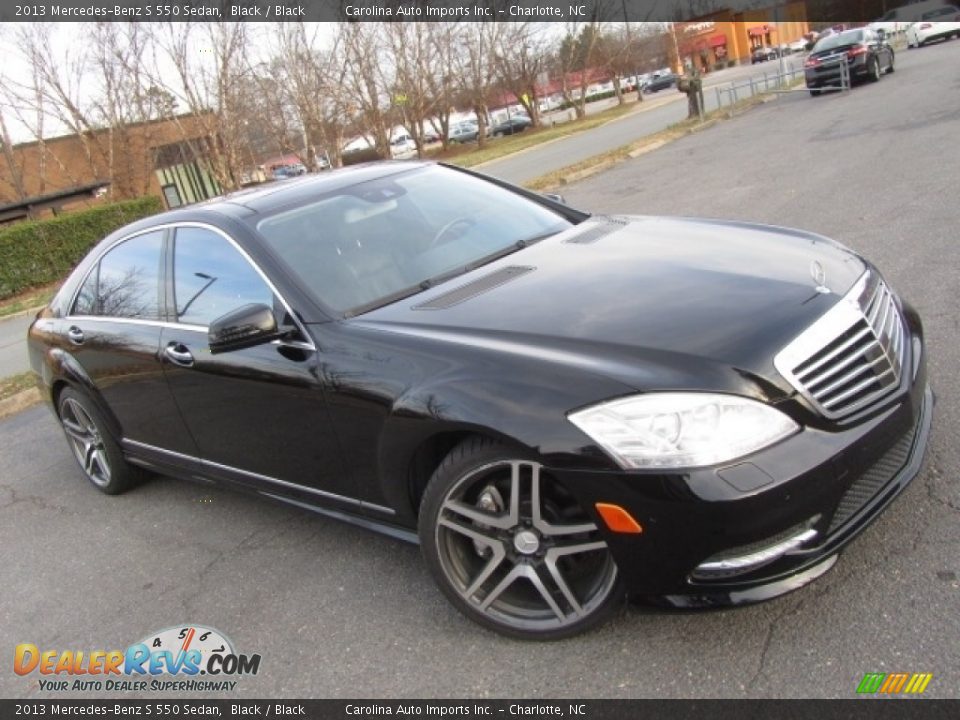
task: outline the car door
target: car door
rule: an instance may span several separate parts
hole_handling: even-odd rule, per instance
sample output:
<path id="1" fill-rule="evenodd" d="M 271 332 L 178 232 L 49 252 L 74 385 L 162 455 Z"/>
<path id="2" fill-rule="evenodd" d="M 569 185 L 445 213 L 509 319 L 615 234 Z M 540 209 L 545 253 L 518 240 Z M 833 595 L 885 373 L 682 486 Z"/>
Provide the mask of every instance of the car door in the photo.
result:
<path id="1" fill-rule="evenodd" d="M 183 423 L 163 375 L 159 354 L 166 292 L 162 281 L 166 232 L 161 229 L 134 235 L 113 245 L 90 270 L 60 325 L 65 336 L 63 346 L 76 375 L 85 377 L 90 386 L 86 389 L 118 424 L 118 441 L 140 445 L 141 449 L 160 448 L 178 453 L 192 454 L 197 450 Z"/>
<path id="2" fill-rule="evenodd" d="M 201 456 L 215 475 L 268 492 L 304 494 L 357 504 L 360 495 L 345 472 L 317 373 L 317 352 L 267 278 L 225 233 L 207 226 L 179 226 L 173 234 L 169 289 L 173 322 L 163 330 L 161 342 L 164 373 Z M 272 306 L 279 324 L 289 330 L 292 338 L 212 355 L 208 342 L 208 325 L 217 318 L 253 302 Z"/>

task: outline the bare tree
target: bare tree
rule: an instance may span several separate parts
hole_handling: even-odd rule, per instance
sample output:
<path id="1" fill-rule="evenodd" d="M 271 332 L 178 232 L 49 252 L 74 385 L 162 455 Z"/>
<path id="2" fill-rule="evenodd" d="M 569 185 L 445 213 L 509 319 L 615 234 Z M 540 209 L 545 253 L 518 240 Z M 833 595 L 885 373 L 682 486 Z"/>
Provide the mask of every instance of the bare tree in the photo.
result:
<path id="1" fill-rule="evenodd" d="M 456 67 L 464 100 L 473 110 L 477 118 L 479 127 L 478 142 L 481 147 L 485 145 L 487 137 L 486 121 L 497 80 L 496 64 L 497 50 L 500 45 L 505 24 L 497 23 L 465 23 L 459 36 L 459 45 L 461 50 L 458 54 L 459 61 Z"/>
<path id="2" fill-rule="evenodd" d="M 562 93 L 566 102 L 573 106 L 577 118 L 583 118 L 586 114 L 587 89 L 598 58 L 597 50 L 601 34 L 601 25 L 597 20 L 584 23 L 576 22 L 567 23 L 567 32 L 561 43 L 555 59 L 555 69 L 560 76 Z"/>
<path id="3" fill-rule="evenodd" d="M 502 31 L 497 39 L 495 57 L 499 80 L 502 87 L 512 93 L 527 112 L 534 127 L 538 127 L 540 123 L 538 103 L 538 83 L 545 77 L 551 43 L 538 23 L 505 23 Z"/>
<path id="4" fill-rule="evenodd" d="M 437 70 L 435 59 L 438 48 L 431 30 L 431 23 L 389 23 L 386 27 L 386 47 L 391 55 L 394 72 L 394 80 L 390 87 L 391 103 L 403 120 L 404 126 L 412 137 L 417 147 L 418 155 L 422 156 L 424 141 L 424 125 L 436 108 L 438 100 L 433 91 L 432 77 Z"/>
<path id="5" fill-rule="evenodd" d="M 73 44 L 61 53 L 57 54 L 51 34 L 52 27 L 47 24 L 34 24 L 17 27 L 17 46 L 32 70 L 30 85 L 20 85 L 17 97 L 34 119 L 30 124 L 39 143 L 39 193 L 45 190 L 47 151 L 44 132 L 45 121 L 48 115 L 79 138 L 90 176 L 99 178 L 108 174 L 109 152 L 101 143 L 89 106 L 83 105 L 87 94 L 82 90 L 89 71 L 89 56 L 82 43 Z"/>
<path id="6" fill-rule="evenodd" d="M 351 96 L 346 109 L 349 115 L 358 115 L 362 120 L 363 126 L 371 138 L 374 149 L 383 157 L 390 157 L 390 104 L 387 89 L 391 84 L 388 78 L 392 68 L 384 66 L 385 55 L 380 36 L 381 28 L 379 24 L 369 23 L 341 23 L 338 27 L 341 34 L 341 47 L 346 59 L 345 85 Z"/>
<path id="7" fill-rule="evenodd" d="M 348 93 L 345 87 L 346 62 L 342 48 L 343 36 L 339 32 L 334 35 L 331 48 L 322 49 L 316 30 L 309 30 L 305 23 L 282 23 L 274 26 L 274 37 L 276 45 L 276 56 L 271 64 L 274 81 L 286 98 L 286 102 L 293 110 L 302 136 L 306 166 L 312 170 L 317 169 L 316 162 L 322 150 L 334 166 L 340 165 L 346 125 Z"/>
<path id="8" fill-rule="evenodd" d="M 430 41 L 433 51 L 431 55 L 431 65 L 425 79 L 433 100 L 430 120 L 434 130 L 440 137 L 444 150 L 448 149 L 449 141 L 450 117 L 460 98 L 462 87 L 458 79 L 462 49 L 460 44 L 464 29 L 474 23 L 443 22 L 426 24 Z"/>
<path id="9" fill-rule="evenodd" d="M 249 43 L 247 26 L 242 23 L 210 22 L 160 23 L 156 28 L 156 43 L 169 59 L 177 73 L 178 86 L 162 85 L 163 89 L 175 95 L 192 114 L 191 125 L 200 129 L 200 136 L 184 126 L 179 117 L 175 118 L 187 143 L 195 147 L 195 154 L 206 158 L 210 171 L 220 186 L 228 190 L 238 188 L 243 164 L 246 133 L 247 110 L 254 99 L 251 94 L 255 85 L 250 82 Z"/>

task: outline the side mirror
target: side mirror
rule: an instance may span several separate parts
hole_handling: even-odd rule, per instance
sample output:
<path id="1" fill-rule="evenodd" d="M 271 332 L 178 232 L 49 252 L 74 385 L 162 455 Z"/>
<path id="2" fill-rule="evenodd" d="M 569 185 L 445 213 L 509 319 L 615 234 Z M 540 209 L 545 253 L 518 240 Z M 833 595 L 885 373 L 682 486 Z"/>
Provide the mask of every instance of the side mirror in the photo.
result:
<path id="1" fill-rule="evenodd" d="M 240 349 L 268 342 L 280 336 L 273 310 L 265 304 L 247 304 L 216 319 L 208 327 L 208 341 L 211 354 Z"/>
<path id="2" fill-rule="evenodd" d="M 543 193 L 544 197 L 555 202 L 566 205 L 567 204 L 565 199 L 562 195 L 554 193 Z"/>

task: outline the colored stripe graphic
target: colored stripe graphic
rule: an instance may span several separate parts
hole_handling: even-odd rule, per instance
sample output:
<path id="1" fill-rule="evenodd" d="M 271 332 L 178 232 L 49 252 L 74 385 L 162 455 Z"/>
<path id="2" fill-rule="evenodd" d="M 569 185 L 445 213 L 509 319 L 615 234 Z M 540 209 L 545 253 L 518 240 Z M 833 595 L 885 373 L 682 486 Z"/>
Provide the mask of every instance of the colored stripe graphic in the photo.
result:
<path id="1" fill-rule="evenodd" d="M 911 694 L 920 694 L 924 692 L 932 679 L 933 673 L 911 673 L 900 672 L 896 673 L 866 673 L 855 691 L 860 694 L 873 694 L 877 693 L 890 694 L 906 693 Z"/>

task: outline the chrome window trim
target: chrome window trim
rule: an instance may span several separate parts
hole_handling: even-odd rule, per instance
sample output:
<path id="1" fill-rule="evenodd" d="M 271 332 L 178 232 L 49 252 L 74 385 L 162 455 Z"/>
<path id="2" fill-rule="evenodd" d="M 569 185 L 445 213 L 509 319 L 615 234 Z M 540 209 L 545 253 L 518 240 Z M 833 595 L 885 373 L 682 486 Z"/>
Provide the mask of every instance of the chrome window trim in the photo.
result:
<path id="1" fill-rule="evenodd" d="M 265 482 L 305 492 L 329 499 L 391 515 L 396 514 L 394 509 L 365 501 L 310 487 L 249 471 L 182 453 L 169 450 L 127 438 L 122 438 L 122 444 L 195 462 L 203 466 L 212 467 L 247 476 Z"/>
<path id="2" fill-rule="evenodd" d="M 66 319 L 88 322 L 104 322 L 140 325 L 189 330 L 204 332 L 208 332 L 208 326 L 204 326 L 184 323 L 177 323 L 168 321 L 152 320 L 147 320 L 135 318 L 128 318 L 108 316 L 70 315 Z"/>
<path id="3" fill-rule="evenodd" d="M 107 320 L 113 322 L 129 322 L 143 324 L 150 324 L 178 329 L 191 329 L 207 331 L 209 327 L 178 322 L 106 316 L 73 315 L 72 312 L 78 295 L 89 275 L 99 264 L 105 255 L 121 244 L 138 236 L 158 231 L 175 231 L 179 228 L 192 227 L 211 231 L 219 235 L 230 243 L 256 272 L 280 301 L 306 341 L 304 344 L 312 350 L 317 349 L 305 326 L 299 319 L 286 299 L 267 275 L 240 244 L 226 232 L 212 224 L 196 221 L 182 221 L 159 224 L 121 237 L 104 249 L 84 275 L 70 299 L 64 319 Z"/>

